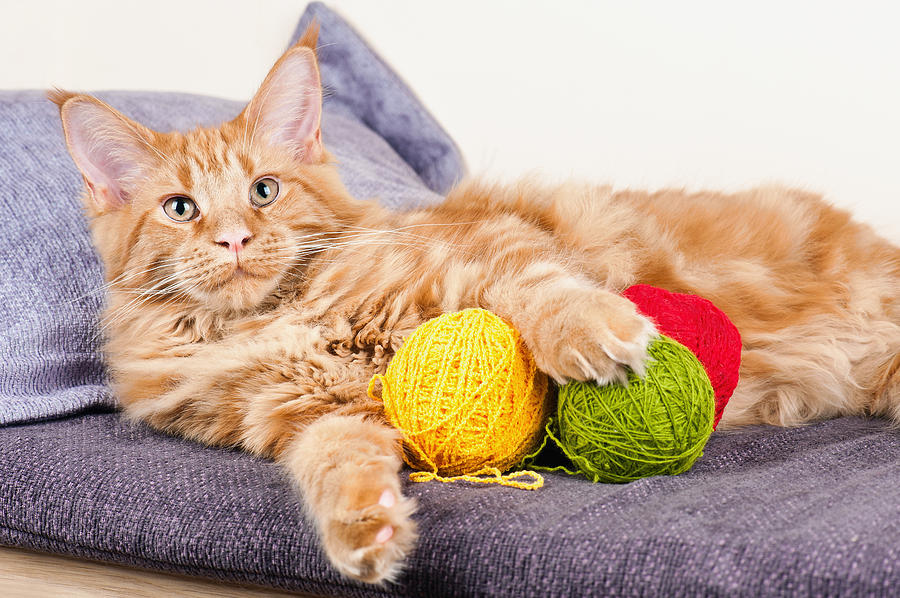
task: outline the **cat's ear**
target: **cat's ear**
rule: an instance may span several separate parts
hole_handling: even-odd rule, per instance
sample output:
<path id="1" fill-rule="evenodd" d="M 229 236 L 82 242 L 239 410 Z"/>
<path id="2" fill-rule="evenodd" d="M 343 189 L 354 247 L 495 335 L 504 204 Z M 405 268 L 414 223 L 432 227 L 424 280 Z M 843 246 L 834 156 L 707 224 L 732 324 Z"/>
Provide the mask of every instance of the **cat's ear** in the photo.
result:
<path id="1" fill-rule="evenodd" d="M 60 90 L 52 90 L 47 96 L 59 106 L 62 123 L 69 152 L 84 178 L 92 198 L 100 210 L 104 212 L 119 208 L 129 201 L 137 185 L 156 162 L 152 145 L 153 131 L 133 121 L 99 100 L 90 96 L 70 93 Z"/>
<path id="2" fill-rule="evenodd" d="M 324 156 L 320 127 L 322 104 L 322 92 L 315 52 L 308 44 L 315 44 L 316 29 L 312 36 L 305 34 L 301 40 L 280 58 L 270 71 L 259 90 L 241 115 L 245 120 L 245 129 L 251 140 L 258 140 L 286 147 L 292 151 L 299 161 L 310 163 L 322 162 Z"/>

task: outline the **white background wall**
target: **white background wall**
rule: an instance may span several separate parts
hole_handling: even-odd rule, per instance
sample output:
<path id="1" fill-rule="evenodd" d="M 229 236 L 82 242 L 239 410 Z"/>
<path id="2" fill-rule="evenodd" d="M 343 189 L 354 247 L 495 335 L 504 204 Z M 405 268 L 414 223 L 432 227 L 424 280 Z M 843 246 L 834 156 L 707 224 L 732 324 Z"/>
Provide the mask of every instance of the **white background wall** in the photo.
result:
<path id="1" fill-rule="evenodd" d="M 666 185 L 735 189 L 760 182 L 779 181 L 825 192 L 835 203 L 850 208 L 895 242 L 900 242 L 900 15 L 893 2 L 729 2 L 689 0 L 677 2 L 455 0 L 451 2 L 332 0 L 329 4 L 343 14 L 400 73 L 458 141 L 473 172 L 506 179 L 535 171 L 553 179 L 571 176 L 624 186 L 660 187 Z M 110 0 L 0 2 L 0 88 L 63 86 L 76 89 L 126 88 L 188 91 L 248 99 L 287 41 L 306 2 L 299 0 L 157 0 L 149 3 Z"/>

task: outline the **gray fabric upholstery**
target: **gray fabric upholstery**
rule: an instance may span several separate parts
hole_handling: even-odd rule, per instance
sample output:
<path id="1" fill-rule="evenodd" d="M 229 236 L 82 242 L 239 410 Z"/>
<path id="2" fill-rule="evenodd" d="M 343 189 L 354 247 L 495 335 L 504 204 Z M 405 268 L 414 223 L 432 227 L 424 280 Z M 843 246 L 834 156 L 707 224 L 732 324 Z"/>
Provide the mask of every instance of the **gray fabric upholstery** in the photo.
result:
<path id="1" fill-rule="evenodd" d="M 655 477 L 624 485 L 594 485 L 578 477 L 548 474 L 545 488 L 532 492 L 493 486 L 407 482 L 405 491 L 418 499 L 421 540 L 397 585 L 371 588 L 339 578 L 320 553 L 310 524 L 303 519 L 299 500 L 277 466 L 234 451 L 210 449 L 124 422 L 117 414 L 95 414 L 59 421 L 0 428 L 0 543 L 149 568 L 329 595 L 356 596 L 536 596 L 891 596 L 900 585 L 900 435 L 878 419 L 844 418 L 799 429 L 756 428 L 733 434 L 714 433 L 705 452 L 690 472 L 676 477 Z"/>
<path id="2" fill-rule="evenodd" d="M 104 385 L 104 372 L 98 351 L 97 316 L 102 300 L 102 276 L 78 199 L 82 180 L 65 149 L 57 108 L 40 91 L 0 92 L 0 238 L 0 420 L 0 424 L 62 416 L 96 405 L 111 405 L 114 400 Z M 321 23 L 322 77 L 329 87 L 323 120 L 323 139 L 338 161 L 343 181 L 357 198 L 376 198 L 398 210 L 441 199 L 432 189 L 442 189 L 462 174 L 463 165 L 454 144 L 406 88 L 341 19 L 320 4 L 312 4 L 304 17 L 304 22 L 315 16 Z M 212 125 L 236 116 L 243 106 L 237 102 L 182 94 L 160 93 L 107 92 L 98 95 L 131 117 L 158 130 L 184 130 L 200 125 Z M 408 164 L 397 151 L 413 160 Z"/>

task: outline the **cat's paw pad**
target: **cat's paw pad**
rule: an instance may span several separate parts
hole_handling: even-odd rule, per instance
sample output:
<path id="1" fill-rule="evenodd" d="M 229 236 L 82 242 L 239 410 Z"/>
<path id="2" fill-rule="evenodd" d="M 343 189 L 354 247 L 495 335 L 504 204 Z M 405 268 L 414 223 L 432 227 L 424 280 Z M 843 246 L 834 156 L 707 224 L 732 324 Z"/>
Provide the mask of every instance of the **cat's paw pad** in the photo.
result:
<path id="1" fill-rule="evenodd" d="M 323 537 L 326 552 L 334 565 L 344 575 L 369 583 L 375 583 L 394 580 L 402 569 L 406 556 L 413 548 L 416 537 L 416 526 L 411 516 L 415 509 L 414 501 L 401 495 L 397 486 L 396 477 L 387 485 L 378 483 L 376 479 L 367 479 L 366 471 L 362 471 L 359 475 L 349 479 L 343 484 L 340 500 L 325 525 Z"/>
<path id="2" fill-rule="evenodd" d="M 623 297 L 602 291 L 572 293 L 558 304 L 556 311 L 541 326 L 540 338 L 535 340 L 535 358 L 539 367 L 560 384 L 570 380 L 593 381 L 602 385 L 614 382 L 625 383 L 629 369 L 642 377 L 645 370 L 648 345 L 658 334 L 652 321 L 638 313 L 633 303 Z"/>

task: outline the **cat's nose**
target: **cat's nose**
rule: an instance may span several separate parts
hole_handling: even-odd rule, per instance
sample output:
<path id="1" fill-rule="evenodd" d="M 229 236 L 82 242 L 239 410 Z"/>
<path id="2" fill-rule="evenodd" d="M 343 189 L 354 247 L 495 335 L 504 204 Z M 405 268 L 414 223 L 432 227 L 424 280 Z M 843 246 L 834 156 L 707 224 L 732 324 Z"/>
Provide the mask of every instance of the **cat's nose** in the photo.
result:
<path id="1" fill-rule="evenodd" d="M 244 228 L 237 230 L 233 230 L 221 233 L 215 238 L 215 243 L 233 252 L 237 255 L 247 244 L 251 240 L 252 234 Z"/>

